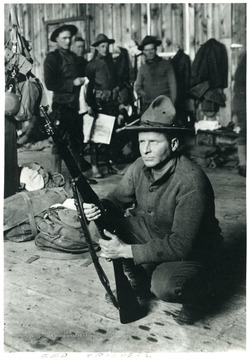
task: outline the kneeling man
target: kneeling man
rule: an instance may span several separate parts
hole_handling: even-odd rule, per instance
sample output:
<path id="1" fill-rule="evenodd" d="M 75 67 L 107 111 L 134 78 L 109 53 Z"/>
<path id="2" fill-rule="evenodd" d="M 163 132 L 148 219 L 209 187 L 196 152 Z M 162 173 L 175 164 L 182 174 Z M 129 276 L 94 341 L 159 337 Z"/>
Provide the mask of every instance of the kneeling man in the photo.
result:
<path id="1" fill-rule="evenodd" d="M 192 324 L 201 317 L 209 295 L 209 284 L 213 278 L 220 245 L 222 240 L 220 227 L 215 216 L 214 193 L 209 180 L 201 168 L 184 155 L 183 139 L 188 131 L 176 123 L 175 116 L 175 110 L 170 98 L 162 95 L 156 98 L 142 116 L 138 126 L 128 127 L 128 131 L 137 131 L 141 156 L 131 165 L 116 188 L 102 200 L 117 211 L 121 231 L 123 235 L 119 237 L 108 232 L 105 233 L 111 238 L 110 242 L 99 238 L 99 243 L 102 251 L 100 256 L 111 259 L 123 258 L 125 272 L 128 276 L 132 286 L 139 295 L 144 294 L 146 288 L 159 299 L 164 301 L 182 303 L 182 308 L 175 320 L 181 324 Z M 83 203 L 84 211 L 88 221 L 96 220 L 100 215 L 99 210 L 92 204 Z"/>

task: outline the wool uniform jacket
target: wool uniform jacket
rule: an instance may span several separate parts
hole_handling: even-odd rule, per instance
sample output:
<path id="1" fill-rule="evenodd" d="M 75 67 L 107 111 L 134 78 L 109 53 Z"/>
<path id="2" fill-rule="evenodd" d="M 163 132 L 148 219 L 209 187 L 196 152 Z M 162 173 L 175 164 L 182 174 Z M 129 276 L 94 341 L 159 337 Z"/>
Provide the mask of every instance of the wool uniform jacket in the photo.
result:
<path id="1" fill-rule="evenodd" d="M 113 61 L 111 54 L 104 57 L 97 54 L 96 57 L 89 62 L 86 67 L 86 75 L 88 78 L 93 89 L 100 90 L 112 90 L 117 87 L 119 82 L 118 78 L 116 65 Z"/>
<path id="2" fill-rule="evenodd" d="M 167 172 L 154 182 L 151 174 L 151 170 L 145 166 L 141 158 L 137 159 L 130 167 L 117 187 L 106 197 L 106 201 L 112 203 L 118 212 L 130 207 L 134 204 L 135 208 L 131 212 L 131 216 L 125 219 L 127 226 L 134 234 L 134 239 L 126 239 L 124 241 L 132 244 L 133 259 L 136 264 L 153 263 L 172 261 L 195 260 L 205 263 L 211 262 L 217 252 L 222 238 L 220 234 L 221 230 L 215 217 L 214 193 L 208 178 L 198 166 L 182 155 L 171 160 Z"/>
<path id="3" fill-rule="evenodd" d="M 172 64 L 167 60 L 165 60 L 158 56 L 156 56 L 153 61 L 147 62 L 141 66 L 138 72 L 136 81 L 135 86 L 136 93 L 141 96 L 144 104 L 150 104 L 157 96 L 162 95 L 168 96 L 172 101 L 174 103 L 175 103 L 177 91 L 177 87 L 176 80 Z"/>
<path id="4" fill-rule="evenodd" d="M 67 104 L 72 107 L 78 109 L 79 105 L 79 93 L 80 87 L 74 86 L 73 83 L 74 79 L 80 76 L 78 73 L 78 68 L 77 64 L 78 58 L 76 54 L 69 50 L 58 49 L 54 51 L 47 54 L 44 64 L 44 72 L 45 84 L 48 90 L 53 91 L 53 102 L 63 104 Z"/>
<path id="5" fill-rule="evenodd" d="M 119 86 L 119 80 L 117 72 L 117 68 L 112 58 L 111 53 L 106 56 L 101 56 L 98 52 L 95 57 L 87 64 L 86 69 L 86 76 L 89 80 L 87 95 L 86 102 L 87 100 L 88 105 L 94 108 L 96 107 L 95 91 L 98 90 L 102 91 L 105 90 L 114 91 L 112 90 Z"/>

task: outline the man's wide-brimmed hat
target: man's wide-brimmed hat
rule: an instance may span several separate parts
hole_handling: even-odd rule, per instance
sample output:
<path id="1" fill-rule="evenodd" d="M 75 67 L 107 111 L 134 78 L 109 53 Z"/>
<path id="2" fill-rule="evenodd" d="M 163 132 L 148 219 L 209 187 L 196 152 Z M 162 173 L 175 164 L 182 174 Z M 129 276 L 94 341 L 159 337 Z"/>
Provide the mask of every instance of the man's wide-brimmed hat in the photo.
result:
<path id="1" fill-rule="evenodd" d="M 94 47 L 96 47 L 102 43 L 105 43 L 112 44 L 116 41 L 113 39 L 109 39 L 106 35 L 101 33 L 102 34 L 98 34 L 95 41 L 91 46 Z"/>
<path id="2" fill-rule="evenodd" d="M 166 131 L 181 130 L 188 130 L 188 128 L 183 127 L 179 125 L 176 119 L 176 112 L 173 104 L 170 98 L 164 95 L 160 95 L 154 100 L 143 114 L 139 120 L 139 124 L 137 126 L 131 125 L 133 126 L 126 126 L 124 130 L 151 131 L 161 131 L 168 130 Z"/>
<path id="3" fill-rule="evenodd" d="M 153 44 L 157 46 L 161 45 L 162 41 L 155 38 L 155 37 L 147 35 L 142 41 L 140 45 L 138 47 L 139 50 L 142 51 L 144 50 L 144 46 L 151 44 Z"/>
<path id="4" fill-rule="evenodd" d="M 72 36 L 76 35 L 78 31 L 77 27 L 73 25 L 64 24 L 54 30 L 50 37 L 50 41 L 55 42 L 56 42 L 56 39 L 61 32 L 66 31 L 70 31 L 71 35 Z"/>

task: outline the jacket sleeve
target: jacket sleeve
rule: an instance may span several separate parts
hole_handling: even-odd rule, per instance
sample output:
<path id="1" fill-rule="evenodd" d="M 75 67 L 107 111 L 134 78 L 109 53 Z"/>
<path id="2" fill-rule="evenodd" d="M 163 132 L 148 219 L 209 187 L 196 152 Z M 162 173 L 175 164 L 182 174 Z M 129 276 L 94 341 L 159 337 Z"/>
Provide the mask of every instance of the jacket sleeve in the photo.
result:
<path id="1" fill-rule="evenodd" d="M 96 108 L 96 102 L 95 97 L 93 91 L 94 87 L 95 75 L 95 70 L 91 62 L 89 62 L 86 67 L 85 72 L 85 76 L 89 79 L 88 88 L 87 86 L 86 100 L 87 104 L 92 108 Z"/>
<path id="2" fill-rule="evenodd" d="M 140 97 L 144 97 L 146 94 L 144 90 L 143 89 L 143 69 L 141 66 L 137 74 L 137 78 L 135 84 L 135 90 L 138 96 L 139 95 Z"/>
<path id="3" fill-rule="evenodd" d="M 62 78 L 60 71 L 60 67 L 57 58 L 53 53 L 49 53 L 46 58 L 44 62 L 44 77 L 46 88 L 51 91 L 59 93 L 68 93 L 66 92 L 72 93 L 73 91 L 73 86 L 74 88 L 73 82 L 74 78 L 66 79 Z"/>

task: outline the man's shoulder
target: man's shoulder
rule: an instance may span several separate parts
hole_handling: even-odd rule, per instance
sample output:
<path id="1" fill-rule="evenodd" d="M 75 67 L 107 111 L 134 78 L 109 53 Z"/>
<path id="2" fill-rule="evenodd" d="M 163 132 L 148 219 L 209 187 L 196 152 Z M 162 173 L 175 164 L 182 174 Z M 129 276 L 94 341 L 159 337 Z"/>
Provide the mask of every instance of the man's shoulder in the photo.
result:
<path id="1" fill-rule="evenodd" d="M 61 58 L 60 53 L 58 49 L 56 49 L 47 53 L 46 58 L 48 60 L 54 60 L 58 61 Z"/>
<path id="2" fill-rule="evenodd" d="M 207 186 L 211 183 L 210 182 L 206 174 L 202 168 L 187 157 L 182 155 L 183 156 L 180 156 L 177 163 L 176 172 L 179 178 L 190 187 L 193 189 L 193 187 L 198 188 L 202 186 Z"/>
<path id="3" fill-rule="evenodd" d="M 140 157 L 136 159 L 130 166 L 128 170 L 134 175 L 139 176 L 139 172 L 140 174 L 144 168 L 144 163 L 141 157 Z"/>
<path id="4" fill-rule="evenodd" d="M 88 62 L 87 61 L 83 56 L 77 56 L 77 63 L 81 65 L 86 66 Z"/>
<path id="5" fill-rule="evenodd" d="M 94 58 L 92 59 L 88 61 L 87 60 L 86 67 L 89 68 L 95 68 L 97 66 L 98 62 L 96 58 Z"/>
<path id="6" fill-rule="evenodd" d="M 164 59 L 162 57 L 159 63 L 158 62 L 159 66 L 168 67 L 166 68 L 171 68 L 172 66 L 171 60 L 169 59 Z"/>

